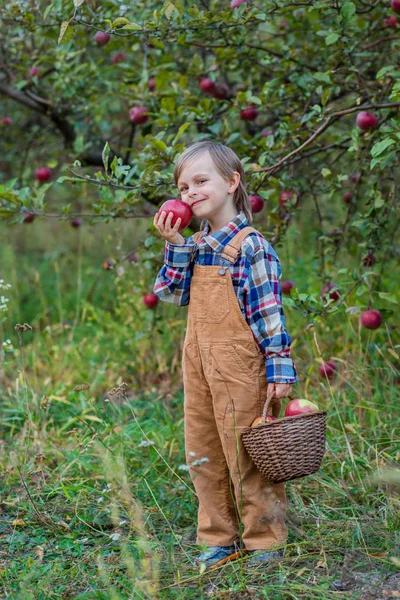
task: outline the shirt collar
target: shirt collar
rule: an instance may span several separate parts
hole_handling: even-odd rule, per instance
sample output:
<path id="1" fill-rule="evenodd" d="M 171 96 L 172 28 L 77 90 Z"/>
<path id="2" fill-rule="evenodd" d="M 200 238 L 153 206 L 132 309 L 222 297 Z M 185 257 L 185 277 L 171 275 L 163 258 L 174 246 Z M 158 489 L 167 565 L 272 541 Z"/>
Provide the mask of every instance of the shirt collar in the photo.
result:
<path id="1" fill-rule="evenodd" d="M 218 253 L 222 252 L 227 243 L 231 241 L 239 231 L 248 225 L 248 220 L 243 211 L 240 211 L 237 216 L 226 225 L 216 232 L 212 234 L 208 234 L 210 227 L 208 220 L 203 231 L 203 239 L 214 251 Z"/>

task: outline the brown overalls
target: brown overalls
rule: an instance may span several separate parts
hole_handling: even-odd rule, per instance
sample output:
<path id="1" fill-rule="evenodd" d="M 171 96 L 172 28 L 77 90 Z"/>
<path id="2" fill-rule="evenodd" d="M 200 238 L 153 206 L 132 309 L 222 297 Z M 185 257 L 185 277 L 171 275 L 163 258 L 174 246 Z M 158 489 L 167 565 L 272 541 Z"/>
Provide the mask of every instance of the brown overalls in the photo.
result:
<path id="1" fill-rule="evenodd" d="M 242 444 L 240 433 L 261 415 L 267 395 L 265 358 L 241 312 L 228 266 L 206 266 L 195 264 L 191 281 L 187 328 L 183 351 L 184 418 L 186 460 L 199 502 L 198 514 L 197 543 L 209 546 L 229 546 L 241 538 L 247 550 L 266 549 L 280 546 L 287 540 L 287 530 L 284 520 L 286 513 L 285 484 L 271 484 L 259 472 Z M 238 260 L 244 238 L 256 229 L 244 227 L 226 247 L 220 256 L 234 264 Z M 271 413 L 277 415 L 280 408 L 280 400 L 273 405 Z M 194 237 L 196 243 L 203 233 L 199 232 Z"/>

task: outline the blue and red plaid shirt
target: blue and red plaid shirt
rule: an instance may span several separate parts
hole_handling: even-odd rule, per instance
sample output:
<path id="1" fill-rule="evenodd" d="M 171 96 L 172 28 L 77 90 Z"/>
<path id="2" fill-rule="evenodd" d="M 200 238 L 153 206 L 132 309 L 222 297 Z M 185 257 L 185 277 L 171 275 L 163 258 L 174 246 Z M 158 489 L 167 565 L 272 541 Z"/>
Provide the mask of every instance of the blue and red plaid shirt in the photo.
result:
<path id="1" fill-rule="evenodd" d="M 279 283 L 282 273 L 279 258 L 270 244 L 261 234 L 252 232 L 243 240 L 241 256 L 235 264 L 229 263 L 229 267 L 235 292 L 242 313 L 266 359 L 266 374 L 267 382 L 285 383 L 295 383 L 297 379 L 296 369 L 290 355 L 291 338 L 287 330 L 282 304 L 281 288 Z M 194 262 L 203 265 L 226 265 L 220 254 L 227 243 L 231 241 L 240 230 L 250 224 L 242 210 L 234 219 L 215 233 L 209 235 L 210 226 L 207 220 L 202 236 L 196 246 L 192 236 L 185 240 L 185 245 L 176 245 L 165 242 L 165 263 L 158 273 L 153 290 L 162 301 L 181 306 L 189 305 L 191 280 Z"/>

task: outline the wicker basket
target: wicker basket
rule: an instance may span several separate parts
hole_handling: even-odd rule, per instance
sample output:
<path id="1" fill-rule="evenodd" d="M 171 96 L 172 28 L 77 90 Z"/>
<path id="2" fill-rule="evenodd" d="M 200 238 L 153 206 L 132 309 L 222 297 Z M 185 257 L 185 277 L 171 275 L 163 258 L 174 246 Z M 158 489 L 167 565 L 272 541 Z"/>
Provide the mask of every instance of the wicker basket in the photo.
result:
<path id="1" fill-rule="evenodd" d="M 246 428 L 241 435 L 243 443 L 259 471 L 272 483 L 279 483 L 306 476 L 316 472 L 320 467 L 325 450 L 326 432 L 326 411 L 319 411 L 288 417 L 266 422 L 266 417 L 269 405 L 273 398 L 269 396 L 265 403 L 261 421 L 257 426 Z"/>

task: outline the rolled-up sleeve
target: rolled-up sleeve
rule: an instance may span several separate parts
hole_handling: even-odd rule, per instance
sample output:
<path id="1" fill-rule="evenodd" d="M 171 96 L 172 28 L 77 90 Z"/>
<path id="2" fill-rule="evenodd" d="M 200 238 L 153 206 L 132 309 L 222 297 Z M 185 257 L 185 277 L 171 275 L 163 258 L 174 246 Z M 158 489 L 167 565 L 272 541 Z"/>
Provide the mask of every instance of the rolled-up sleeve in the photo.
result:
<path id="1" fill-rule="evenodd" d="M 183 306 L 189 304 L 190 292 L 190 286 L 192 274 L 192 261 L 196 247 L 194 242 L 190 238 L 185 241 L 185 245 L 177 245 L 166 242 L 165 247 L 164 264 L 158 274 L 154 284 L 153 291 L 162 301 L 174 304 L 178 306 Z"/>
<path id="2" fill-rule="evenodd" d="M 283 312 L 281 291 L 279 281 L 282 273 L 279 259 L 275 253 L 270 253 L 264 248 L 259 248 L 251 258 L 245 285 L 246 297 L 246 310 L 247 320 L 260 348 L 266 356 L 266 374 L 267 382 L 286 383 L 294 383 L 298 380 L 296 370 L 290 355 L 290 345 L 292 340 L 286 329 L 285 317 Z"/>

